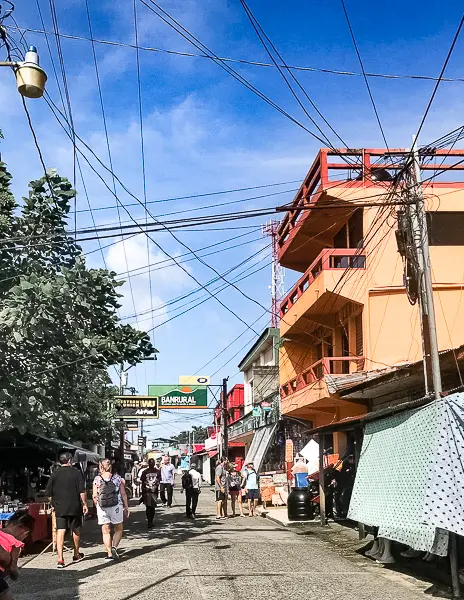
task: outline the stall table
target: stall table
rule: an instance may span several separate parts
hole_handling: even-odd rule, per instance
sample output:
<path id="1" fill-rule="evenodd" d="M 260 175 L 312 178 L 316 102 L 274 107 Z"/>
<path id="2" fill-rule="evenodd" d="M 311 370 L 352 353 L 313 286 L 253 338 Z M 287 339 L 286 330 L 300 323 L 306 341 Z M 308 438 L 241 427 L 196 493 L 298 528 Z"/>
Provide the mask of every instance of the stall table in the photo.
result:
<path id="1" fill-rule="evenodd" d="M 32 503 L 27 505 L 27 513 L 35 519 L 34 528 L 30 535 L 26 540 L 26 544 L 28 544 L 47 539 L 49 535 L 49 531 L 48 522 L 50 517 L 47 503 Z M 1 512 L 0 517 L 1 527 L 3 528 L 7 525 L 9 520 L 14 516 L 15 512 L 7 513 Z"/>

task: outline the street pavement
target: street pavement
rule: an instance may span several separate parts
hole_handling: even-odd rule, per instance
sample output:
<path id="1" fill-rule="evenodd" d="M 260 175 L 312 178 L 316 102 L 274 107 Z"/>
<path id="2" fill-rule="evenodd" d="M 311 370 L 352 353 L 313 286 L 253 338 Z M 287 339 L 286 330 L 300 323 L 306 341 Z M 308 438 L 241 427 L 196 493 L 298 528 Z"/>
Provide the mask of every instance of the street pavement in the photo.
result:
<path id="1" fill-rule="evenodd" d="M 116 562 L 104 561 L 105 552 L 101 542 L 100 530 L 95 521 L 88 522 L 83 531 L 84 561 L 61 570 L 56 570 L 56 557 L 49 552 L 37 557 L 21 570 L 21 578 L 11 586 L 16 600 L 129 600 L 133 599 L 186 600 L 243 599 L 247 600 L 304 599 L 370 600 L 375 597 L 384 600 L 412 600 L 421 596 L 427 585 L 380 567 L 359 555 L 345 556 L 314 535 L 301 535 L 260 517 L 230 519 L 216 522 L 213 491 L 208 488 L 201 493 L 197 521 L 185 519 L 183 508 L 184 496 L 176 491 L 174 508 L 157 508 L 154 530 L 147 531 L 143 507 L 133 507 L 121 546 L 121 559 Z M 64 557 L 68 563 L 72 556 L 69 551 Z"/>

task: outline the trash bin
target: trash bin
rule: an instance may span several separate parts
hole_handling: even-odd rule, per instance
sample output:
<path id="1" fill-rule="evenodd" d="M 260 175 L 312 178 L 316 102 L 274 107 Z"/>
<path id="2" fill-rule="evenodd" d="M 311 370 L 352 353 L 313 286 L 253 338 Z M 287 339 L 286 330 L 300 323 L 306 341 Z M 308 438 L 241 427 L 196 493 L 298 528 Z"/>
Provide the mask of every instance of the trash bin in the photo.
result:
<path id="1" fill-rule="evenodd" d="M 311 500 L 311 495 L 309 489 L 306 484 L 306 487 L 294 487 L 288 497 L 287 508 L 288 517 L 289 521 L 304 521 L 312 519 L 314 515 L 313 512 L 313 508 Z"/>

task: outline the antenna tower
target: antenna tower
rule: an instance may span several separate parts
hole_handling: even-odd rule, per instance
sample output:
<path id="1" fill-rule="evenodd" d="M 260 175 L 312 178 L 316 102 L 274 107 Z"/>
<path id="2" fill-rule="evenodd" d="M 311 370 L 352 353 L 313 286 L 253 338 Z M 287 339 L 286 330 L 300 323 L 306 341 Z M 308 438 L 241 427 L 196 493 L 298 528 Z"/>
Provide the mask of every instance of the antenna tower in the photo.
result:
<path id="1" fill-rule="evenodd" d="M 279 221 L 272 220 L 269 222 L 262 226 L 262 234 L 271 238 L 272 248 L 272 280 L 270 288 L 271 290 L 271 326 L 275 328 L 279 328 L 280 316 L 280 303 L 284 294 L 284 271 L 278 260 L 278 229 L 280 225 Z"/>

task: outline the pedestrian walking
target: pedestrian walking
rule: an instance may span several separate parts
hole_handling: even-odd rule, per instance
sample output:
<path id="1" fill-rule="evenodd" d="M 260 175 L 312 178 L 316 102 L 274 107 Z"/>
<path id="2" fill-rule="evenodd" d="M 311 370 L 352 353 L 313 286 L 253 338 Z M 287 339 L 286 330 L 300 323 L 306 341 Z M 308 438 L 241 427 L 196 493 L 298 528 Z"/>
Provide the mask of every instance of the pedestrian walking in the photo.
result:
<path id="1" fill-rule="evenodd" d="M 241 517 L 243 517 L 242 491 L 242 477 L 237 464 L 232 464 L 229 474 L 229 491 L 231 502 L 232 516 L 235 517 L 236 515 L 236 504 L 238 503 L 239 512 Z"/>
<path id="2" fill-rule="evenodd" d="M 228 482 L 229 478 L 228 469 L 228 458 L 224 456 L 216 467 L 215 472 L 215 486 L 217 510 L 217 514 L 216 519 L 227 518 L 228 506 L 227 508 L 228 500 Z"/>
<path id="3" fill-rule="evenodd" d="M 154 459 L 148 459 L 148 466 L 141 475 L 142 499 L 146 508 L 147 524 L 149 528 L 153 527 L 159 484 L 159 469 L 156 467 Z"/>
<path id="4" fill-rule="evenodd" d="M 80 530 L 83 518 L 88 512 L 85 483 L 81 472 L 72 466 L 72 453 L 64 451 L 59 458 L 59 466 L 52 474 L 47 484 L 46 493 L 50 500 L 56 517 L 56 532 L 57 568 L 65 568 L 63 553 L 66 531 L 71 531 L 74 549 L 73 562 L 77 562 L 83 559 L 84 555 L 80 551 Z"/>
<path id="5" fill-rule="evenodd" d="M 95 477 L 93 484 L 93 499 L 97 509 L 98 524 L 102 526 L 102 532 L 103 540 L 107 553 L 106 560 L 114 560 L 120 558 L 117 549 L 122 538 L 123 534 L 123 524 L 124 516 L 129 517 L 129 510 L 127 496 L 125 489 L 125 483 L 119 473 L 112 473 L 111 468 L 111 463 L 109 459 L 103 459 L 100 463 L 100 474 Z M 113 534 L 110 526 L 113 525 Z"/>
<path id="6" fill-rule="evenodd" d="M 133 466 L 131 472 L 131 482 L 133 495 L 134 499 L 139 497 L 139 486 L 138 477 L 139 467 L 139 463 L 138 461 L 134 461 Z"/>
<path id="7" fill-rule="evenodd" d="M 248 463 L 243 473 L 242 484 L 245 490 L 248 503 L 248 509 L 249 513 L 248 516 L 251 517 L 255 514 L 259 499 L 259 476 L 254 467 L 253 463 Z"/>
<path id="8" fill-rule="evenodd" d="M 163 506 L 166 507 L 171 508 L 172 504 L 173 494 L 173 490 L 175 482 L 175 469 L 174 465 L 170 461 L 170 457 L 166 455 L 163 460 L 161 468 L 160 496 Z"/>
<path id="9" fill-rule="evenodd" d="M 201 492 L 201 474 L 197 469 L 196 464 L 191 464 L 189 471 L 185 472 L 182 478 L 182 486 L 186 496 L 186 517 L 196 519 L 196 512 L 199 496 Z"/>
<path id="10" fill-rule="evenodd" d="M 24 545 L 24 541 L 32 531 L 35 521 L 33 517 L 27 514 L 20 516 L 16 514 L 9 520 L 7 525 L 0 532 L 0 600 L 13 600 L 13 596 L 7 581 L 7 577 L 14 581 L 18 579 L 19 575 L 18 562 L 19 556 Z"/>
<path id="11" fill-rule="evenodd" d="M 156 500 L 158 500 L 159 496 L 159 492 L 161 480 L 161 471 L 162 461 L 162 457 L 158 457 L 156 460 L 156 467 L 158 470 L 158 486 L 156 492 Z"/>

